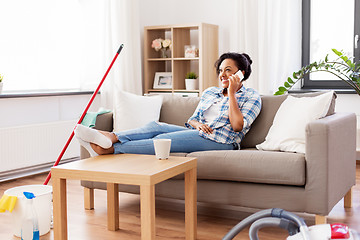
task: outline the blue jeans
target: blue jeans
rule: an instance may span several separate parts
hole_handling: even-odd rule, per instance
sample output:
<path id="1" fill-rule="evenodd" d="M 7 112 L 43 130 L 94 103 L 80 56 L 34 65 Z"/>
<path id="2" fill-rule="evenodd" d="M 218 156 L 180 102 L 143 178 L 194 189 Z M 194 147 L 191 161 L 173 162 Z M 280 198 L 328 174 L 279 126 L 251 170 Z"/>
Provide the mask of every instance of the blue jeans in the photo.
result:
<path id="1" fill-rule="evenodd" d="M 126 153 L 143 154 L 155 154 L 153 142 L 153 139 L 171 139 L 171 147 L 170 152 L 183 152 L 188 153 L 197 151 L 218 150 L 234 150 L 235 148 L 233 144 L 224 144 L 203 138 L 198 134 L 198 130 L 192 130 L 185 127 L 169 124 L 158 122 L 150 122 L 143 127 L 119 132 L 120 133 L 115 133 L 119 141 L 113 144 L 114 150 L 114 154 Z"/>

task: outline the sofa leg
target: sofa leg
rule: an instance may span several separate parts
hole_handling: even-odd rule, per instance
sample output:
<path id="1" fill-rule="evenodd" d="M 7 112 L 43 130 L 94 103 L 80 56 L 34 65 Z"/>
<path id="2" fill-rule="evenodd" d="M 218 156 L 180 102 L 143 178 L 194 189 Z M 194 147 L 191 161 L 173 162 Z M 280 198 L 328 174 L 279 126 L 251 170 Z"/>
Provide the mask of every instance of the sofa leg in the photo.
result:
<path id="1" fill-rule="evenodd" d="M 94 189 L 90 188 L 88 188 L 84 187 L 84 207 L 86 210 L 90 210 L 94 209 Z"/>
<path id="2" fill-rule="evenodd" d="M 324 224 L 328 223 L 327 222 L 326 216 L 319 215 L 315 215 L 315 225 Z"/>
<path id="3" fill-rule="evenodd" d="M 346 194 L 344 197 L 344 208 L 352 208 L 352 187 Z"/>

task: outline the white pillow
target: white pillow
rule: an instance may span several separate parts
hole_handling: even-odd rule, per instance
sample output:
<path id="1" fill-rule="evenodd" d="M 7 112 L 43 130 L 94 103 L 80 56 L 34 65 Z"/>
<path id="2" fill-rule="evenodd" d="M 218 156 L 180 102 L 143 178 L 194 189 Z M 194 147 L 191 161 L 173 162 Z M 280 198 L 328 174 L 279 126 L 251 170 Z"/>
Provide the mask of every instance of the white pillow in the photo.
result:
<path id="1" fill-rule="evenodd" d="M 141 127 L 148 123 L 152 121 L 158 121 L 159 119 L 162 102 L 162 96 L 158 95 L 154 96 L 141 96 L 126 92 L 120 91 L 117 95 L 115 101 L 113 118 L 114 120 L 114 132 L 136 128 Z"/>
<path id="2" fill-rule="evenodd" d="M 333 91 L 332 91 L 313 97 L 305 97 L 297 98 L 289 95 L 286 100 L 280 106 L 274 118 L 273 124 L 270 129 L 263 143 L 256 145 L 256 148 L 260 150 L 276 150 L 292 152 L 305 153 L 305 131 L 306 125 L 310 122 L 323 117 L 327 115 L 333 96 Z"/>

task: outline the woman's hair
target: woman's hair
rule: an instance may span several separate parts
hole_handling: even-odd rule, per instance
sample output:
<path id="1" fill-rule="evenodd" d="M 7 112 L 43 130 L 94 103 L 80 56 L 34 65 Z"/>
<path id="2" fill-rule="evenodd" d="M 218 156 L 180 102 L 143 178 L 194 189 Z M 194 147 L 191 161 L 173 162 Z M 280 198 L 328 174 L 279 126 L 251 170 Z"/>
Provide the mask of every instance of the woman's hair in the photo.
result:
<path id="1" fill-rule="evenodd" d="M 244 53 L 241 54 L 233 52 L 229 52 L 221 55 L 217 61 L 215 62 L 215 66 L 217 74 L 221 73 L 220 72 L 220 69 L 219 69 L 222 62 L 226 59 L 230 59 L 234 60 L 239 70 L 245 71 L 244 78 L 244 80 L 248 79 L 252 71 L 251 68 L 252 61 L 248 54 Z"/>

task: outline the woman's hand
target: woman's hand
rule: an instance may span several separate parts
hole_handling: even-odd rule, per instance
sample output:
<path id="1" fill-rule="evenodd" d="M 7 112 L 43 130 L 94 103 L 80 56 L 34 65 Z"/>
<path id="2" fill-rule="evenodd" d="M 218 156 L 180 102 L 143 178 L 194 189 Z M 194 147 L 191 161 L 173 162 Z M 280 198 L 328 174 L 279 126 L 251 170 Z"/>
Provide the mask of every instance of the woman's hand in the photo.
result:
<path id="1" fill-rule="evenodd" d="M 232 127 L 235 132 L 239 132 L 243 129 L 244 119 L 239 107 L 236 97 L 236 92 L 242 87 L 242 83 L 239 76 L 235 75 L 233 75 L 229 77 L 228 98 L 229 96 L 229 117 L 230 123 Z"/>
<path id="2" fill-rule="evenodd" d="M 242 83 L 239 76 L 237 75 L 232 75 L 229 77 L 229 81 L 228 94 L 234 94 L 242 87 Z"/>
<path id="3" fill-rule="evenodd" d="M 200 122 L 200 124 L 196 129 L 200 131 L 202 131 L 207 134 L 211 134 L 213 133 L 213 129 L 207 125 L 205 124 L 201 124 Z"/>
<path id="4" fill-rule="evenodd" d="M 195 120 L 192 120 L 188 123 L 192 126 L 199 131 L 201 131 L 207 134 L 211 134 L 213 133 L 213 129 L 207 125 L 205 124 L 203 124 Z"/>

